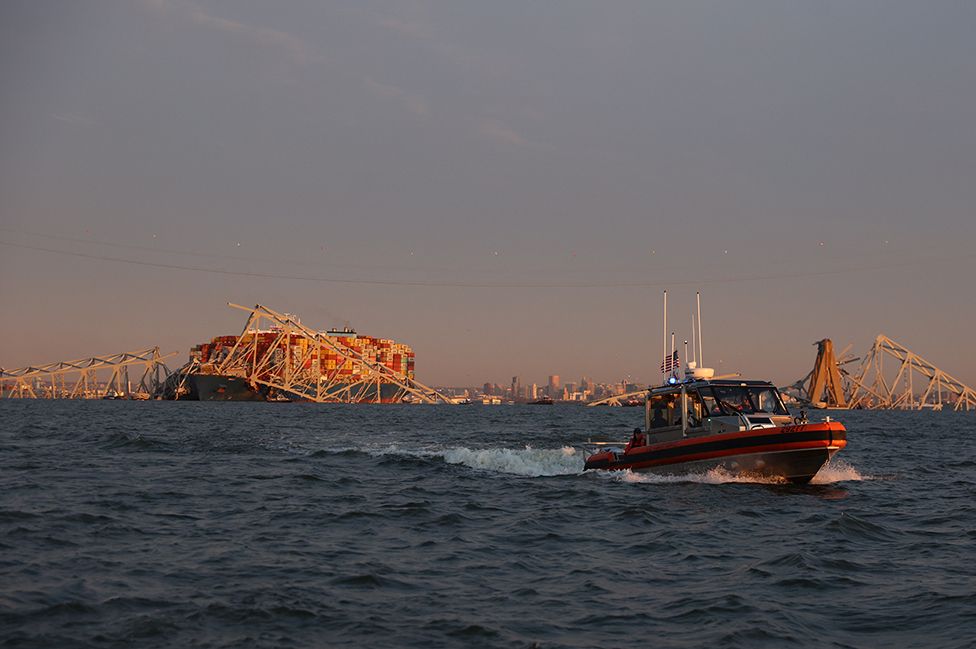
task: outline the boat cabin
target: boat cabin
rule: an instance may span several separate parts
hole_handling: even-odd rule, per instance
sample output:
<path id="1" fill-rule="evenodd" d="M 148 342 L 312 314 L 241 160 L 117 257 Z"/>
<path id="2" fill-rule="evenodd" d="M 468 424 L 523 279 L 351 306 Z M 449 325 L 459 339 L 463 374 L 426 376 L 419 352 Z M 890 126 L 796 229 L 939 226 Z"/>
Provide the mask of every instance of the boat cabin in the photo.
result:
<path id="1" fill-rule="evenodd" d="M 650 444 L 684 437 L 780 426 L 792 423 L 791 415 L 784 405 L 776 387 L 769 382 L 713 379 L 709 380 L 691 379 L 649 389 L 645 407 L 645 428 Z"/>

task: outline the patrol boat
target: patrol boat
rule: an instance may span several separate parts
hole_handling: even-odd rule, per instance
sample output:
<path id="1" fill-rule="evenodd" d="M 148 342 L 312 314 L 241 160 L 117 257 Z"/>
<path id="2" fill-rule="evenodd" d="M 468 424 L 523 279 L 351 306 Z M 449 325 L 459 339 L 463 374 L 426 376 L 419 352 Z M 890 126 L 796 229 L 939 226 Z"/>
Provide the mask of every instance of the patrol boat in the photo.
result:
<path id="1" fill-rule="evenodd" d="M 701 358 L 701 324 L 699 298 L 697 333 L 695 361 L 688 362 L 680 379 L 676 373 L 678 357 L 672 334 L 671 353 L 666 355 L 661 369 L 669 374 L 663 385 L 646 390 L 644 430 L 636 429 L 630 442 L 620 449 L 619 443 L 596 443 L 596 451 L 586 459 L 585 469 L 604 470 L 627 470 L 681 475 L 719 468 L 731 473 L 783 479 L 796 484 L 807 484 L 835 454 L 846 446 L 846 428 L 828 417 L 822 422 L 809 422 L 804 414 L 796 418 L 787 410 L 776 387 L 771 382 L 715 377 L 713 369 L 697 366 Z"/>
<path id="2" fill-rule="evenodd" d="M 784 405 L 777 389 L 770 382 L 714 379 L 695 376 L 693 367 L 691 377 L 648 390 L 644 431 L 634 433 L 634 437 L 624 448 L 605 446 L 586 459 L 585 469 L 647 471 L 656 473 L 685 474 L 720 468 L 732 473 L 768 478 L 781 478 L 796 484 L 808 483 L 831 457 L 846 446 L 846 428 L 839 422 L 827 420 L 817 423 L 808 422 L 805 417 L 792 417 Z"/>

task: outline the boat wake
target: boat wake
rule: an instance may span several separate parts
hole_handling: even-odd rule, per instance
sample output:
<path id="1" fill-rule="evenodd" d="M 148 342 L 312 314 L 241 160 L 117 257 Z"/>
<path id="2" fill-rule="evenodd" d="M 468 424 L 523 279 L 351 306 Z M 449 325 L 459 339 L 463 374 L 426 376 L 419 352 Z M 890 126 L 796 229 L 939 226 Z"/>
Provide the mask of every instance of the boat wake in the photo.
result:
<path id="1" fill-rule="evenodd" d="M 599 474 L 617 481 L 632 483 L 655 484 L 692 483 L 707 484 L 745 483 L 762 484 L 783 484 L 787 483 L 786 479 L 759 476 L 731 472 L 719 467 L 703 472 L 691 472 L 683 474 L 665 474 L 637 473 L 630 470 L 618 471 Z"/>
<path id="2" fill-rule="evenodd" d="M 459 464 L 478 469 L 530 477 L 536 477 L 578 474 L 582 472 L 582 459 L 576 455 L 576 450 L 571 447 L 563 447 L 559 449 L 539 449 L 528 447 L 521 449 L 472 449 L 461 447 L 449 449 L 443 452 L 444 460 L 450 464 Z"/>
<path id="3" fill-rule="evenodd" d="M 783 478 L 734 473 L 719 467 L 704 472 L 664 475 L 645 473 L 636 473 L 630 470 L 600 474 L 610 479 L 631 483 L 662 484 L 685 483 L 716 484 L 738 483 L 753 484 L 790 484 Z M 809 484 L 816 485 L 827 485 L 841 482 L 871 480 L 872 476 L 864 476 L 853 466 L 841 460 L 834 460 L 823 466 Z"/>
<path id="4" fill-rule="evenodd" d="M 864 476 L 854 467 L 845 461 L 834 459 L 825 464 L 813 478 L 810 484 L 831 484 L 839 482 L 854 481 L 861 481 L 875 479 L 871 476 Z"/>
<path id="5" fill-rule="evenodd" d="M 528 446 L 521 448 L 488 448 L 476 449 L 461 447 L 417 449 L 404 449 L 393 445 L 380 449 L 372 449 L 365 452 L 375 455 L 389 455 L 432 459 L 439 458 L 448 464 L 466 466 L 470 468 L 505 474 L 529 477 L 542 477 L 581 474 L 583 470 L 583 461 L 574 447 L 550 448 L 535 448 Z"/>

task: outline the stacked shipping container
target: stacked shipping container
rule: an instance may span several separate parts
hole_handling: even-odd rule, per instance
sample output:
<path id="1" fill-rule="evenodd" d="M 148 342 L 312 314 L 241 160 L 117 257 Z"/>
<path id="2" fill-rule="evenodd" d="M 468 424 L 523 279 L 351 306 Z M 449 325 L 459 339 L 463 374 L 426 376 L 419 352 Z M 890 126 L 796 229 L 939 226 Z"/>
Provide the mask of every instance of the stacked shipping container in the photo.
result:
<path id="1" fill-rule="evenodd" d="M 329 380 L 337 379 L 343 382 L 355 382 L 363 379 L 368 370 L 362 362 L 343 356 L 327 344 L 321 344 L 315 349 L 315 342 L 301 335 L 293 334 L 280 340 L 281 332 L 277 331 L 246 332 L 240 340 L 239 352 L 248 353 L 247 366 L 263 365 L 280 373 L 287 371 L 293 374 L 306 373 L 315 377 L 322 376 Z M 351 331 L 337 332 L 328 332 L 329 341 L 338 348 L 350 350 L 367 362 L 381 365 L 410 379 L 415 379 L 415 354 L 409 346 L 392 340 L 361 336 Z M 190 358 L 205 367 L 213 367 L 224 361 L 238 342 L 238 336 L 217 336 L 209 342 L 194 346 L 190 352 Z"/>

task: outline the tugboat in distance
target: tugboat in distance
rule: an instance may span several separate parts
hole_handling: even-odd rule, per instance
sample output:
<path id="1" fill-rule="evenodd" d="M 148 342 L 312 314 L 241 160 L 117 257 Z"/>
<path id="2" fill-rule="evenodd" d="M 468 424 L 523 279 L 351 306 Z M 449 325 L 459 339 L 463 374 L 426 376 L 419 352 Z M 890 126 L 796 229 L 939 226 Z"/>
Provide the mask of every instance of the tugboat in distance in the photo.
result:
<path id="1" fill-rule="evenodd" d="M 544 396 L 536 400 L 528 402 L 528 405 L 554 405 L 554 400 L 548 396 Z"/>

